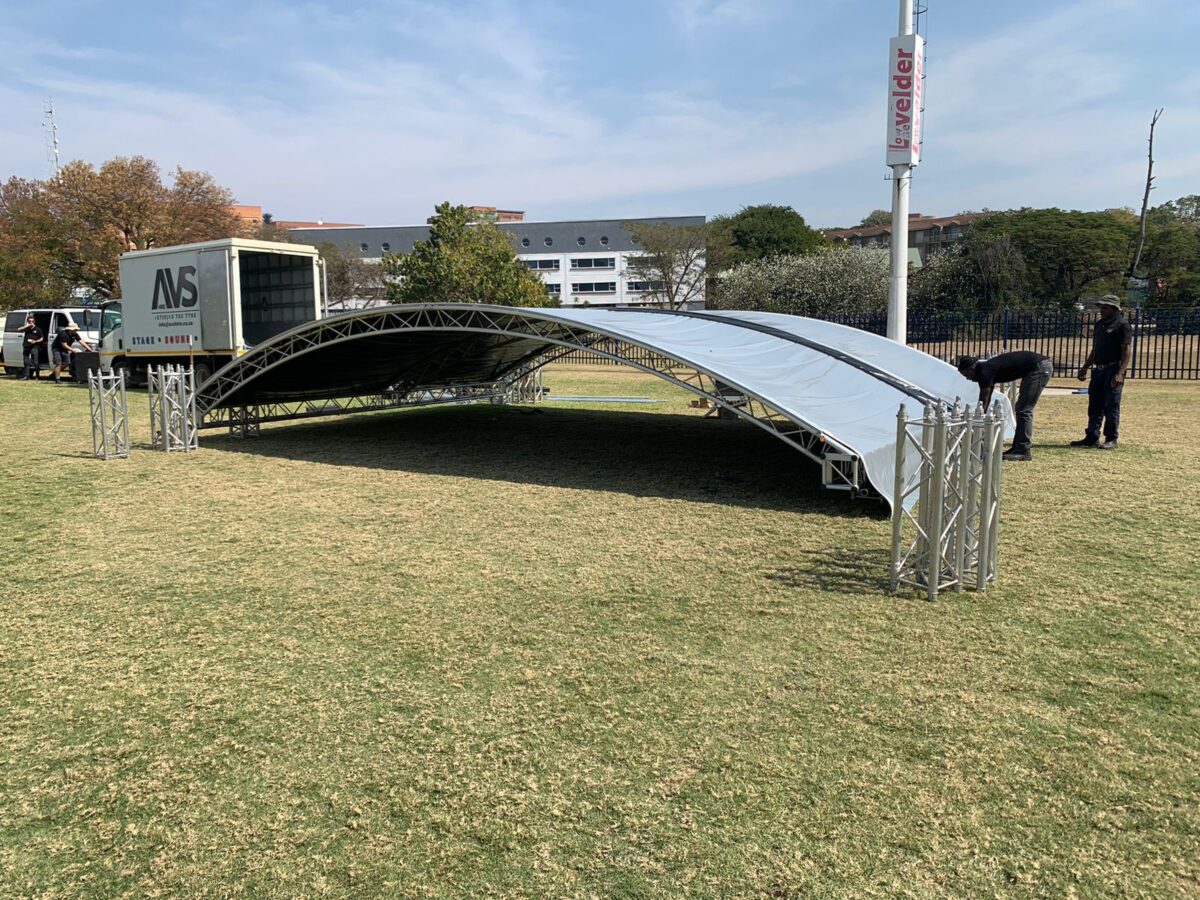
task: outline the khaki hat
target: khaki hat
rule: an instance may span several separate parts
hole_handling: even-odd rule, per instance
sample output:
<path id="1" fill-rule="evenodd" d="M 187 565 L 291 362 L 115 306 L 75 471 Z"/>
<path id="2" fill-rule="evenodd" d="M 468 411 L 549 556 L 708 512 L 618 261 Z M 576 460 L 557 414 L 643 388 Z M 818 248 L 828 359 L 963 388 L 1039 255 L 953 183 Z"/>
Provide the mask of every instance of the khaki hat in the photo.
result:
<path id="1" fill-rule="evenodd" d="M 1110 306 L 1120 310 L 1121 306 L 1120 300 L 1118 296 L 1114 294 L 1108 294 L 1093 302 L 1091 305 L 1096 307 L 1103 306 Z"/>

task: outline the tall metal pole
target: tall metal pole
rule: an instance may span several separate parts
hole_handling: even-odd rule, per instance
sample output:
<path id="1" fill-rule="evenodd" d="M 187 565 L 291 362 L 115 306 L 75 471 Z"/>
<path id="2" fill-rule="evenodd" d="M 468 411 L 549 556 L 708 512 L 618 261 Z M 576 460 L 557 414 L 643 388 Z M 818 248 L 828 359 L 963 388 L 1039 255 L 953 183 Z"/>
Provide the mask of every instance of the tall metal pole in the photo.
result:
<path id="1" fill-rule="evenodd" d="M 892 164 L 893 179 L 891 229 L 891 251 L 887 337 L 899 343 L 906 344 L 908 239 L 909 194 L 912 166 L 908 163 Z M 903 38 L 913 34 L 912 0 L 899 0 L 899 26 L 898 37 Z"/>
<path id="2" fill-rule="evenodd" d="M 887 338 L 902 344 L 906 344 L 908 240 L 909 191 L 911 178 L 911 167 L 907 165 L 893 166 L 892 228 Z"/>
<path id="3" fill-rule="evenodd" d="M 909 196 L 912 170 L 920 161 L 924 63 L 924 40 L 913 29 L 914 0 L 899 0 L 899 34 L 889 42 L 888 115 L 886 164 L 892 169 L 892 201 L 889 299 L 887 337 L 901 343 L 906 343 Z"/>

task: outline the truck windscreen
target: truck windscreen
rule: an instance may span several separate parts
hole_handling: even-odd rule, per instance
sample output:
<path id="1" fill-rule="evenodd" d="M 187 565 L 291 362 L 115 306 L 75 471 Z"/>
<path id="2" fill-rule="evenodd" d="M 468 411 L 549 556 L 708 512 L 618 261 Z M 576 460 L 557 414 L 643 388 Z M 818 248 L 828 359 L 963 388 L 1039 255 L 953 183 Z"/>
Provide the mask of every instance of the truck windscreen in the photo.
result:
<path id="1" fill-rule="evenodd" d="M 72 318 L 79 329 L 84 331 L 93 332 L 99 330 L 101 317 L 99 309 L 90 309 L 76 310 L 71 313 Z"/>
<path id="2" fill-rule="evenodd" d="M 120 303 L 112 303 L 104 307 L 100 331 L 100 335 L 101 341 L 108 334 L 122 325 L 122 311 Z"/>

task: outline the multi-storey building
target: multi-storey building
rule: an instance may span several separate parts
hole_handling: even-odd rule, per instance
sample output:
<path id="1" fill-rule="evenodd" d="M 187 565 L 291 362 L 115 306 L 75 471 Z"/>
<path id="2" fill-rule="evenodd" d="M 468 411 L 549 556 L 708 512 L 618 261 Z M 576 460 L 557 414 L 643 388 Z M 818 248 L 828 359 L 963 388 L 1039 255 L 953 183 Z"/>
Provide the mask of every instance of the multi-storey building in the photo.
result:
<path id="1" fill-rule="evenodd" d="M 548 292 L 557 298 L 563 306 L 613 306 L 648 305 L 659 302 L 652 285 L 645 278 L 630 270 L 629 260 L 643 253 L 632 234 L 622 224 L 623 220 L 594 220 L 538 222 L 517 221 L 499 221 L 498 227 L 510 235 L 519 259 L 542 278 Z M 415 244 L 429 239 L 428 225 L 404 226 L 320 227 L 288 229 L 297 240 L 311 243 L 328 242 L 358 253 L 364 260 L 379 261 L 387 254 L 408 254 Z M 632 221 L 675 226 L 695 226 L 705 224 L 704 216 L 638 219 Z M 703 307 L 702 294 L 699 302 L 691 305 Z"/>
<path id="2" fill-rule="evenodd" d="M 918 251 L 922 264 L 934 251 L 960 243 L 965 239 L 975 221 L 987 213 L 965 213 L 948 217 L 935 217 L 914 213 L 909 216 L 908 242 L 910 249 Z M 890 225 L 877 226 L 830 230 L 824 232 L 830 240 L 857 246 L 890 246 L 892 229 Z"/>

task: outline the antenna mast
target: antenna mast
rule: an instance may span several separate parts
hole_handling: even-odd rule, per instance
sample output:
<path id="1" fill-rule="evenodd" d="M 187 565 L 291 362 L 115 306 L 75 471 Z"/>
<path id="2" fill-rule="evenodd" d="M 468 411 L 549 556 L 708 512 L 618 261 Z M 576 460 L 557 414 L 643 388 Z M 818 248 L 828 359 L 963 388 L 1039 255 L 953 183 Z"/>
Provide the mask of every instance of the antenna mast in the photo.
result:
<path id="1" fill-rule="evenodd" d="M 51 170 L 51 177 L 56 177 L 59 173 L 60 168 L 59 143 L 54 113 L 53 101 L 51 97 L 44 103 L 44 111 L 43 126 L 45 130 L 47 159 Z"/>

